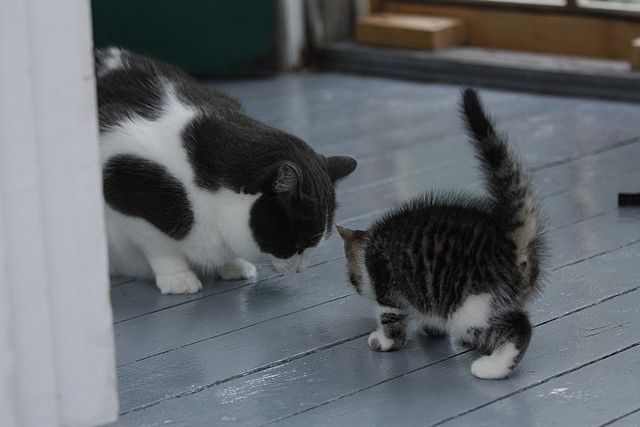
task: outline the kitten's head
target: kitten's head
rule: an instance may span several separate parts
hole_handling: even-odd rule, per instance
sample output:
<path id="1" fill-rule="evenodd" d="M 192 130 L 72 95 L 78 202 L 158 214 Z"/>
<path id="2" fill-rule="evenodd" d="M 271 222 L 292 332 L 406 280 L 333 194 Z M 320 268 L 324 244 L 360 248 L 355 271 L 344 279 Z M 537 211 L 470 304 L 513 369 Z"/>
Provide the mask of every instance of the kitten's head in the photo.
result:
<path id="1" fill-rule="evenodd" d="M 303 157 L 296 160 L 284 160 L 275 165 L 268 175 L 266 187 L 261 196 L 252 207 L 250 223 L 254 238 L 260 250 L 269 257 L 274 268 L 280 272 L 300 272 L 305 268 L 309 260 L 310 251 L 322 242 L 332 232 L 334 213 L 336 207 L 335 184 L 341 179 L 349 175 L 356 168 L 357 162 L 352 157 L 340 156 L 325 157 L 312 153 L 306 153 Z"/>
<path id="2" fill-rule="evenodd" d="M 368 276 L 365 263 L 365 248 L 367 243 L 368 235 L 366 231 L 348 229 L 340 226 L 336 226 L 337 230 L 343 241 L 345 256 L 347 261 L 347 265 L 349 280 L 356 289 L 360 295 L 368 289 Z"/>

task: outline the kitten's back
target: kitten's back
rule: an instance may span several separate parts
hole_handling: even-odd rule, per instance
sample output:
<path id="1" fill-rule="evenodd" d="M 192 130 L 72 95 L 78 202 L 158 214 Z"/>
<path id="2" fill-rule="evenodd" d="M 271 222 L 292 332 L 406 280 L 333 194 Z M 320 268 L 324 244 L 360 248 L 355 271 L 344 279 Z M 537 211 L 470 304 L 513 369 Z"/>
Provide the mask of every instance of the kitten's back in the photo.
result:
<path id="1" fill-rule="evenodd" d="M 503 285 L 517 281 L 518 272 L 515 266 L 515 259 L 509 252 L 509 244 L 503 237 L 488 204 L 479 199 L 463 194 L 430 194 L 414 200 L 390 212 L 372 226 L 366 252 L 368 274 L 376 275 L 376 284 L 389 283 L 389 292 L 400 292 L 404 298 L 421 311 L 446 317 L 456 310 L 468 295 L 486 293 L 499 294 Z"/>

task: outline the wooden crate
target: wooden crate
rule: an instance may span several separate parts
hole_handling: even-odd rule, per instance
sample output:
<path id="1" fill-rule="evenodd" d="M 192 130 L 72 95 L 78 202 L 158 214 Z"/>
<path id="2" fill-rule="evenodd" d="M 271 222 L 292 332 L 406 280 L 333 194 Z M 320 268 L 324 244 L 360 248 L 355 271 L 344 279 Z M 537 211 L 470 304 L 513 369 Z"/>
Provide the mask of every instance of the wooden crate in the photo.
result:
<path id="1" fill-rule="evenodd" d="M 402 48 L 436 50 L 451 46 L 459 45 L 465 43 L 466 33 L 465 25 L 461 20 L 453 18 L 384 13 L 379 13 L 359 18 L 356 27 L 356 40 L 363 43 Z"/>
<path id="2" fill-rule="evenodd" d="M 637 38 L 632 41 L 631 51 L 631 55 L 629 59 L 631 64 L 631 68 L 634 70 L 639 71 L 640 69 L 640 38 Z"/>

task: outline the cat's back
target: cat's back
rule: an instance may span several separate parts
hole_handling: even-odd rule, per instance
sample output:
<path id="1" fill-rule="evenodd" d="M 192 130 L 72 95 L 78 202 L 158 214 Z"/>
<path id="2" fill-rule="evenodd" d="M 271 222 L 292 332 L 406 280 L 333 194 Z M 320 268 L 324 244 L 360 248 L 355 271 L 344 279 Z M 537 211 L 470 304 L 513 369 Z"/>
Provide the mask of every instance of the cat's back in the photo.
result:
<path id="1" fill-rule="evenodd" d="M 106 132 L 125 122 L 139 119 L 154 121 L 166 114 L 171 114 L 176 102 L 189 109 L 202 113 L 211 113 L 242 110 L 240 104 L 235 100 L 204 87 L 183 71 L 171 65 L 118 48 L 107 48 L 95 50 L 95 68 L 100 128 L 101 132 Z"/>

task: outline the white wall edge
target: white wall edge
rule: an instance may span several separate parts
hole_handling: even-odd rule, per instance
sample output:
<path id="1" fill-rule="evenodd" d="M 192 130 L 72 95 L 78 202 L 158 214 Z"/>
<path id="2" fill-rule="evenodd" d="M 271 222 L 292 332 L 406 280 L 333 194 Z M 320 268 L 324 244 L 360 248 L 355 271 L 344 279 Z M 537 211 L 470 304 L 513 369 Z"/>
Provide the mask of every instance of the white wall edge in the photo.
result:
<path id="1" fill-rule="evenodd" d="M 75 426 L 97 425 L 116 420 L 118 412 L 113 335 L 101 188 L 90 10 L 90 1 L 3 0 L 0 4 L 0 153 L 0 297 L 0 346 L 0 375 L 9 381 L 0 385 L 0 425 Z"/>

